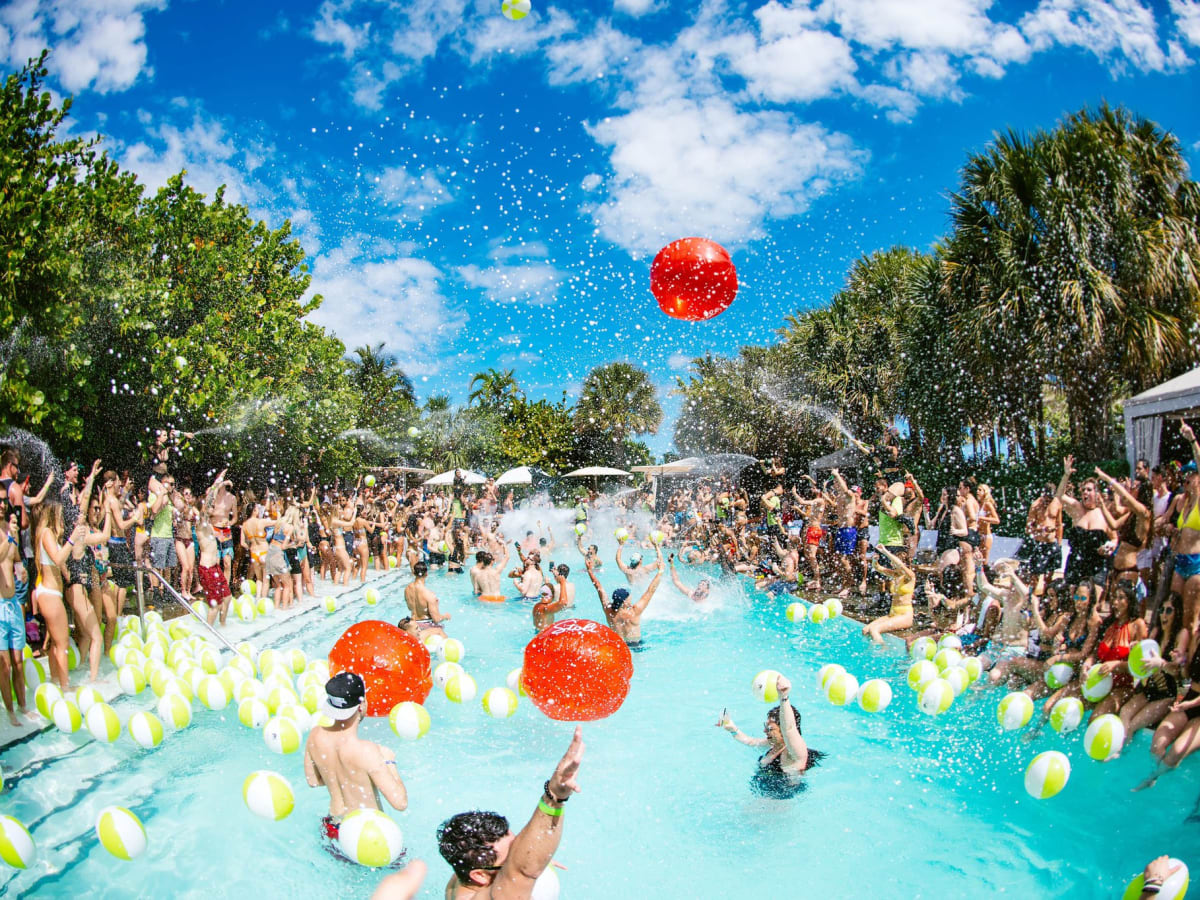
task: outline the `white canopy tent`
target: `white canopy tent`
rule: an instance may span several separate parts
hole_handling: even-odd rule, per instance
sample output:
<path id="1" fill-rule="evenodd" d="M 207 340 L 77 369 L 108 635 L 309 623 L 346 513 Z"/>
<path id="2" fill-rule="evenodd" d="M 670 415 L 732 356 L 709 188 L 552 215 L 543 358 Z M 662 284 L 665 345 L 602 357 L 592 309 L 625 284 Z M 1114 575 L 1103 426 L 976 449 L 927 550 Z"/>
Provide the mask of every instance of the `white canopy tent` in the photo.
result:
<path id="1" fill-rule="evenodd" d="M 574 470 L 570 472 L 566 473 L 564 477 L 587 477 L 610 476 L 619 476 L 628 477 L 631 473 L 621 470 L 613 468 L 601 466 L 591 466 Z"/>
<path id="2" fill-rule="evenodd" d="M 453 484 L 456 474 L 459 473 L 466 484 L 482 484 L 487 481 L 486 477 L 469 470 L 460 470 L 452 469 L 434 476 L 423 483 L 427 486 L 448 486 Z"/>
<path id="3" fill-rule="evenodd" d="M 1164 421 L 1169 417 L 1192 417 L 1200 415 L 1200 366 L 1126 400 L 1124 404 L 1124 414 L 1127 459 L 1132 471 L 1138 458 L 1145 458 L 1152 467 L 1158 464 Z"/>

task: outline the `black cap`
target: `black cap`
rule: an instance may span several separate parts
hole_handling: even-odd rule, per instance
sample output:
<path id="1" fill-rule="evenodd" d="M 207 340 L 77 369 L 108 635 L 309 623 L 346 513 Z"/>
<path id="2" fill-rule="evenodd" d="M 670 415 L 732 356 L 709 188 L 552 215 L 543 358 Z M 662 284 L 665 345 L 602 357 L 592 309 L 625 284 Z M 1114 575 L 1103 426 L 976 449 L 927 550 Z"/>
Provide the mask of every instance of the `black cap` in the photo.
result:
<path id="1" fill-rule="evenodd" d="M 365 699 L 365 683 L 362 677 L 352 672 L 342 672 L 330 678 L 325 687 L 326 699 L 322 711 L 336 720 L 343 720 L 351 717 L 358 709 Z"/>

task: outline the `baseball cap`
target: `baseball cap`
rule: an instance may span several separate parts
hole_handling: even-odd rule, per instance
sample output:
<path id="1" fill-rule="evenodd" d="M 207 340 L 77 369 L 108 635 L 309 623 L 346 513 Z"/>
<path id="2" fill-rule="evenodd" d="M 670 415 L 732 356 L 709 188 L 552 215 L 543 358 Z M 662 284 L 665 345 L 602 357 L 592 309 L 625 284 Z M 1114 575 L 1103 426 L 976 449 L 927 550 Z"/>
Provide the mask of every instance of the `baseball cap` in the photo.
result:
<path id="1" fill-rule="evenodd" d="M 322 705 L 322 712 L 334 719 L 340 721 L 348 719 L 358 711 L 365 698 L 365 683 L 362 677 L 352 672 L 342 672 L 329 679 L 325 686 L 326 697 Z"/>

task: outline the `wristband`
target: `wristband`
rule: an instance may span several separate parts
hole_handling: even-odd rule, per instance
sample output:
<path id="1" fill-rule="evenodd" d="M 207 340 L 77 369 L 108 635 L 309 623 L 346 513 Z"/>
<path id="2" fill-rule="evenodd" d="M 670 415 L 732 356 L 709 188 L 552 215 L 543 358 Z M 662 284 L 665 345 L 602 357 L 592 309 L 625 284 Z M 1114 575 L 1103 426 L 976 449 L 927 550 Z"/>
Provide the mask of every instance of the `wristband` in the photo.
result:
<path id="1" fill-rule="evenodd" d="M 549 805 L 541 798 L 539 798 L 538 805 L 538 809 L 545 814 L 552 817 L 561 817 L 565 810 L 561 807 L 554 807 Z"/>
<path id="2" fill-rule="evenodd" d="M 549 790 L 549 780 L 547 780 L 544 785 L 544 794 L 554 802 L 560 804 L 564 804 L 569 800 L 570 796 L 569 793 L 566 798 L 559 799 Z"/>

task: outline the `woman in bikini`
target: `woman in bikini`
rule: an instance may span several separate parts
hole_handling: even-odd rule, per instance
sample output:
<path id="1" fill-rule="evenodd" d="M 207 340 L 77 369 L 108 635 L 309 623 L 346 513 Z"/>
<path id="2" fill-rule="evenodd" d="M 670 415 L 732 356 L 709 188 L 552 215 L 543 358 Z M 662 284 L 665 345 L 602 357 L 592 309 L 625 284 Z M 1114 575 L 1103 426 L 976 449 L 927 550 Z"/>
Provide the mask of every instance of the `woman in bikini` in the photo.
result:
<path id="1" fill-rule="evenodd" d="M 101 627 L 103 654 L 107 656 L 116 637 L 119 614 L 124 604 L 124 591 L 109 580 L 108 541 L 111 537 L 111 517 L 99 496 L 90 500 L 85 515 L 88 530 L 85 540 L 90 547 L 84 558 L 91 564 L 91 570 L 87 583 L 89 598 L 97 621 Z M 104 540 L 92 542 L 98 536 L 102 536 Z"/>
<path id="2" fill-rule="evenodd" d="M 1173 703 L 1168 713 L 1156 728 L 1152 741 L 1151 751 L 1161 764 L 1136 790 L 1152 787 L 1161 775 L 1177 766 L 1185 758 L 1200 748 L 1200 655 L 1187 656 L 1182 629 L 1175 648 L 1171 653 L 1171 660 L 1179 673 L 1177 680 L 1191 681 L 1183 698 Z M 1172 598 L 1169 602 L 1178 602 L 1177 598 Z"/>
<path id="3" fill-rule="evenodd" d="M 49 658 L 51 677 L 57 680 L 64 695 L 69 691 L 67 655 L 69 630 L 64 595 L 67 560 L 77 542 L 83 539 L 87 529 L 86 523 L 80 520 L 64 543 L 64 524 L 61 504 L 55 498 L 43 501 L 34 515 L 34 526 L 36 561 L 38 580 L 32 595 L 33 614 L 42 616 L 46 623 L 49 640 Z"/>
<path id="4" fill-rule="evenodd" d="M 914 570 L 910 568 L 906 561 L 881 545 L 876 545 L 876 551 L 892 563 L 891 569 L 880 565 L 876 556 L 874 567 L 878 572 L 891 580 L 892 605 L 888 614 L 876 619 L 863 628 L 862 634 L 870 637 L 877 644 L 882 644 L 882 634 L 911 628 L 913 624 L 913 597 L 916 586 L 916 576 Z"/>
<path id="5" fill-rule="evenodd" d="M 1184 676 L 1183 667 L 1164 658 L 1161 654 L 1144 659 L 1143 664 L 1150 674 L 1137 683 L 1135 692 L 1120 708 L 1119 715 L 1126 727 L 1126 744 L 1142 728 L 1155 728 L 1167 716 L 1178 699 L 1179 686 Z M 1170 651 L 1178 643 L 1181 617 L 1178 610 L 1178 600 L 1168 597 L 1160 610 L 1158 620 L 1149 636 L 1158 643 L 1162 652 L 1171 655 Z"/>
<path id="6" fill-rule="evenodd" d="M 1147 627 L 1139 612 L 1139 603 L 1133 586 L 1122 581 L 1110 596 L 1111 613 L 1096 651 L 1096 658 L 1105 673 L 1113 676 L 1113 686 L 1109 695 L 1100 701 L 1093 712 L 1093 717 L 1109 713 L 1116 713 L 1134 695 L 1135 685 L 1127 664 L 1130 648 L 1137 642 L 1147 638 Z M 1083 671 L 1087 671 L 1089 667 L 1085 662 Z"/>
<path id="7" fill-rule="evenodd" d="M 1048 586 L 1044 597 L 1032 596 L 1030 600 L 1032 626 L 1028 629 L 1025 655 L 1002 660 L 994 666 L 988 678 L 994 684 L 1008 678 L 1010 682 L 1015 678 L 1028 685 L 1025 691 L 1035 698 L 1048 690 L 1042 679 L 1043 674 L 1053 658 L 1057 646 L 1059 635 L 1063 634 L 1073 618 L 1072 604 L 1066 595 L 1066 587 L 1059 582 Z"/>
<path id="8" fill-rule="evenodd" d="M 1196 656 L 1200 641 L 1200 470 L 1200 446 L 1191 428 L 1185 423 L 1181 423 L 1181 434 L 1191 445 L 1193 460 L 1183 467 L 1184 482 L 1183 490 L 1176 495 L 1163 518 L 1156 523 L 1170 539 L 1175 561 L 1171 587 L 1171 594 L 1182 599 L 1183 616 L 1182 625 L 1187 638 L 1186 651 L 1188 660 Z"/>
<path id="9" fill-rule="evenodd" d="M 982 556 L 982 564 L 986 566 L 990 561 L 990 552 L 993 542 L 992 527 L 1000 524 L 1000 519 L 995 501 L 989 486 L 985 484 L 979 484 L 975 492 L 979 507 L 977 515 L 978 532 L 980 539 L 980 552 Z"/>
<path id="10" fill-rule="evenodd" d="M 248 571 L 249 577 L 255 581 L 258 589 L 258 596 L 265 596 L 267 589 L 266 564 L 269 546 L 268 546 L 266 529 L 268 522 L 264 516 L 262 507 L 253 502 L 253 496 L 249 495 L 251 515 L 241 524 L 241 543 L 247 550 L 249 557 Z"/>
<path id="11" fill-rule="evenodd" d="M 190 488 L 185 488 L 174 493 L 173 500 L 175 512 L 172 525 L 173 535 L 179 566 L 180 593 L 186 600 L 191 601 L 196 569 L 196 553 L 193 532 L 199 517 Z"/>
<path id="12" fill-rule="evenodd" d="M 1101 504 L 1101 510 L 1110 530 L 1118 534 L 1118 544 L 1111 563 L 1112 567 L 1108 585 L 1110 590 L 1117 581 L 1129 581 L 1135 584 L 1140 580 L 1140 569 L 1138 563 L 1138 552 L 1149 546 L 1153 531 L 1152 497 L 1146 494 L 1152 492 L 1147 482 L 1142 497 L 1135 496 L 1128 485 L 1110 476 L 1097 466 L 1094 471 L 1099 479 L 1109 485 L 1115 496 L 1114 508 L 1110 510 L 1108 504 Z"/>
<path id="13" fill-rule="evenodd" d="M 1066 697 L 1080 697 L 1084 678 L 1089 667 L 1094 660 L 1094 655 L 1105 627 L 1104 621 L 1096 609 L 1100 589 L 1090 580 L 1086 580 L 1072 589 L 1072 616 L 1063 633 L 1063 644 L 1059 651 L 1046 662 L 1047 667 L 1058 663 L 1067 663 L 1076 667 L 1076 676 L 1065 686 L 1050 694 L 1044 703 L 1042 719 L 1032 733 L 1036 735 L 1049 719 L 1054 704 Z"/>
<path id="14" fill-rule="evenodd" d="M 268 504 L 268 520 L 265 526 L 267 549 L 265 571 L 275 589 L 274 602 L 278 609 L 290 609 L 292 599 L 290 570 L 285 551 L 290 535 L 281 515 L 281 501 L 277 498 L 272 498 Z"/>

